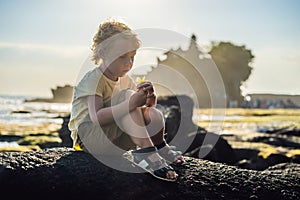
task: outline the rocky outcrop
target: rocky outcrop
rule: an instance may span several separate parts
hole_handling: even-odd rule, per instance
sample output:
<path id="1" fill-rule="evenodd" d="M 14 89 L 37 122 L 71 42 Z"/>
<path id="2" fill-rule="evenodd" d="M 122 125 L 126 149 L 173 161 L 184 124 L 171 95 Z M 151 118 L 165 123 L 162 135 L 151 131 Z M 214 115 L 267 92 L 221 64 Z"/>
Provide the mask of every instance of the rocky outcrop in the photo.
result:
<path id="1" fill-rule="evenodd" d="M 24 101 L 27 102 L 41 102 L 58 103 L 69 103 L 72 101 L 73 93 L 73 86 L 69 85 L 64 85 L 66 86 L 58 86 L 55 88 L 51 88 L 52 96 L 52 98 L 37 98 L 26 100 Z"/>
<path id="2" fill-rule="evenodd" d="M 184 95 L 178 95 L 176 96 L 166 96 L 158 98 L 157 103 L 158 103 L 158 107 L 163 113 L 165 117 L 166 136 L 166 140 L 171 144 L 175 146 L 180 150 L 187 156 L 197 158 L 201 158 L 212 161 L 224 163 L 228 164 L 233 165 L 239 161 L 236 154 L 228 142 L 221 136 L 213 132 L 210 132 L 199 126 L 194 123 L 192 119 L 193 115 L 194 103 L 192 99 L 188 96 Z M 189 145 L 183 145 L 181 141 L 188 141 Z M 202 155 L 201 152 L 209 152 Z"/>
<path id="3" fill-rule="evenodd" d="M 73 145 L 73 141 L 71 137 L 71 132 L 68 127 L 68 126 L 70 119 L 70 115 L 65 115 L 67 116 L 62 116 L 63 122 L 61 127 L 58 131 L 59 137 L 60 137 L 62 141 L 61 144 L 64 147 L 72 147 Z"/>
<path id="4" fill-rule="evenodd" d="M 17 197 L 27 198 L 26 197 L 41 199 L 49 198 L 56 199 L 60 198 L 77 199 L 88 199 L 92 197 L 98 199 L 141 199 L 145 200 L 162 199 L 271 199 L 298 199 L 300 195 L 300 165 L 291 163 L 280 164 L 269 168 L 263 171 L 248 170 L 196 158 L 186 157 L 186 162 L 181 166 L 174 167 L 180 175 L 176 182 L 168 182 L 157 179 L 146 173 L 132 173 L 119 171 L 111 168 L 103 164 L 91 155 L 80 151 L 75 151 L 69 148 L 52 148 L 38 151 L 22 152 L 0 152 L 0 190 L 1 194 L 7 194 L 10 198 Z M 133 168 L 126 159 L 116 158 L 115 160 L 121 166 Z"/>
<path id="5" fill-rule="evenodd" d="M 300 157 L 298 154 L 290 155 L 279 153 L 271 153 L 266 159 L 260 155 L 259 149 L 239 148 L 232 148 L 225 138 L 213 132 L 210 132 L 201 127 L 198 126 L 192 121 L 194 104 L 192 99 L 185 95 L 178 95 L 176 96 L 166 96 L 158 98 L 158 108 L 164 113 L 167 136 L 166 135 L 167 141 L 176 146 L 187 156 L 196 158 L 200 158 L 216 162 L 226 163 L 226 164 L 240 167 L 245 169 L 260 170 L 264 170 L 271 166 L 281 163 L 286 163 L 291 162 L 296 163 L 300 163 Z M 247 141 L 250 142 L 259 142 L 272 145 L 275 147 L 286 147 L 292 150 L 295 149 L 299 149 L 299 143 L 287 139 L 291 136 L 299 137 L 300 130 L 295 127 L 286 127 L 281 129 L 261 130 L 268 134 L 263 137 L 256 137 Z M 182 148 L 181 141 L 189 141 L 190 145 L 186 148 Z M 201 152 L 210 152 L 205 155 L 201 155 Z M 286 135 L 286 138 L 280 137 L 282 135 Z M 173 138 L 177 138 L 174 141 Z"/>

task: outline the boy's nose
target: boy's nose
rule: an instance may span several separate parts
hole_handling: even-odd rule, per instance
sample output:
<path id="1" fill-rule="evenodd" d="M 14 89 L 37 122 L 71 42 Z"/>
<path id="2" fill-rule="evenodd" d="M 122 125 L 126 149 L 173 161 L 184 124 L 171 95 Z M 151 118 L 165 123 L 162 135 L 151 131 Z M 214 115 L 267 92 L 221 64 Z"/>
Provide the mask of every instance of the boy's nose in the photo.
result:
<path id="1" fill-rule="evenodd" d="M 126 60 L 126 66 L 127 66 L 131 67 L 133 64 L 133 60 L 130 58 Z"/>

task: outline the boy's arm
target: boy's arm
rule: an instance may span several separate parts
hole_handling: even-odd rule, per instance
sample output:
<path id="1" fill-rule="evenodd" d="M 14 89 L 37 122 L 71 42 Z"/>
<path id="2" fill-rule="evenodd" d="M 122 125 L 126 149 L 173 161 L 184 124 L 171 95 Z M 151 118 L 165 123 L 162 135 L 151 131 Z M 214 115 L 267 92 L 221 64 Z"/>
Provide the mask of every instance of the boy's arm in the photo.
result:
<path id="1" fill-rule="evenodd" d="M 124 116 L 138 107 L 145 105 L 146 101 L 146 94 L 142 91 L 137 91 L 132 95 L 130 99 L 127 99 L 123 102 L 119 104 L 109 107 L 103 108 L 103 98 L 99 96 L 95 95 L 89 96 L 87 98 L 89 114 L 92 121 L 92 122 L 96 123 L 100 123 L 100 125 L 105 125 L 110 123 Z"/>

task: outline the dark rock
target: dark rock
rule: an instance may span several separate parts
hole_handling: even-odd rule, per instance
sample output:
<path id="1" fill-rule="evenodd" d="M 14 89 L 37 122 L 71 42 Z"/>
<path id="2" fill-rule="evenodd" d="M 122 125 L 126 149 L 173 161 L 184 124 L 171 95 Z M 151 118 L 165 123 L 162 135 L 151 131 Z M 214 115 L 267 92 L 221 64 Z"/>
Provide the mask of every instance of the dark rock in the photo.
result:
<path id="1" fill-rule="evenodd" d="M 298 163 L 300 164 L 300 155 L 293 155 L 291 158 L 291 162 Z"/>
<path id="2" fill-rule="evenodd" d="M 280 154 L 272 154 L 266 158 L 266 161 L 269 167 L 270 166 L 277 165 L 277 164 L 290 162 L 291 160 L 292 159 L 287 157 L 287 156 Z"/>
<path id="3" fill-rule="evenodd" d="M 194 104 L 192 99 L 185 95 L 180 95 L 176 96 L 167 96 L 158 98 L 157 102 L 158 104 L 158 108 L 163 112 L 165 117 L 166 135 L 166 140 L 171 144 L 175 146 L 184 153 L 184 155 L 193 157 L 197 158 L 201 158 L 216 162 L 220 162 L 233 165 L 238 161 L 235 153 L 227 141 L 221 136 L 215 133 L 206 131 L 204 128 L 198 126 L 194 123 L 192 119 L 193 115 Z"/>
<path id="4" fill-rule="evenodd" d="M 259 154 L 260 151 L 256 149 L 239 148 L 234 148 L 234 151 L 237 156 L 237 160 L 242 161 L 240 160 L 249 159 L 255 157 Z"/>
<path id="5" fill-rule="evenodd" d="M 237 162 L 236 165 L 237 166 L 244 169 L 255 170 L 262 171 L 260 170 L 264 170 L 269 167 L 268 166 L 267 161 L 261 157 L 256 156 L 249 159 L 243 159 Z"/>
<path id="6" fill-rule="evenodd" d="M 258 129 L 257 131 L 259 132 L 271 134 L 283 135 L 292 136 L 298 136 L 299 138 L 300 134 L 300 129 L 294 125 L 290 126 L 284 127 L 281 128 L 273 127 L 263 127 Z"/>
<path id="7" fill-rule="evenodd" d="M 0 142 L 16 142 L 24 137 L 24 136 L 9 135 L 1 135 L 0 138 Z"/>
<path id="8" fill-rule="evenodd" d="M 186 163 L 180 166 L 176 166 L 176 169 L 180 175 L 177 181 L 173 183 L 159 180 L 146 173 L 136 173 L 124 172 L 113 169 L 102 163 L 91 155 L 83 152 L 75 151 L 69 148 L 52 148 L 39 151 L 21 152 L 0 152 L 0 190 L 1 194 L 7 194 L 10 199 L 27 197 L 41 199 L 50 198 L 55 199 L 59 198 L 84 199 L 94 198 L 101 199 L 142 199 L 146 200 L 161 199 L 245 199 L 253 198 L 264 199 L 297 199 L 300 195 L 299 177 L 300 169 L 300 164 L 287 163 L 274 166 L 263 171 L 257 171 L 241 169 L 236 167 L 194 158 L 186 157 Z M 133 168 L 126 159 L 116 158 L 118 164 L 129 168 Z"/>
<path id="9" fill-rule="evenodd" d="M 61 128 L 58 132 L 59 133 L 59 137 L 60 137 L 62 141 L 61 146 L 66 147 L 71 147 L 73 146 L 73 142 L 71 137 L 70 134 L 71 136 L 71 131 L 69 130 L 68 125 L 70 119 L 70 115 L 65 115 L 67 116 L 60 117 L 64 120 L 63 121 Z"/>
<path id="10" fill-rule="evenodd" d="M 15 110 L 10 113 L 12 114 L 29 114 L 32 112 L 25 110 Z"/>
<path id="11" fill-rule="evenodd" d="M 282 163 L 288 163 L 292 161 L 292 159 L 284 155 L 280 154 L 272 154 L 267 157 L 268 158 L 264 158 L 261 156 L 257 156 L 259 155 L 254 156 L 249 159 L 244 159 L 239 161 L 239 162 L 235 165 L 244 169 L 259 170 L 264 170 L 271 166 L 273 166 Z"/>
<path id="12" fill-rule="evenodd" d="M 260 137 L 255 137 L 249 140 L 249 142 L 260 142 L 268 144 L 275 146 L 288 147 L 298 149 L 300 149 L 300 144 L 292 141 L 286 138 L 279 137 L 273 136 L 258 136 Z"/>

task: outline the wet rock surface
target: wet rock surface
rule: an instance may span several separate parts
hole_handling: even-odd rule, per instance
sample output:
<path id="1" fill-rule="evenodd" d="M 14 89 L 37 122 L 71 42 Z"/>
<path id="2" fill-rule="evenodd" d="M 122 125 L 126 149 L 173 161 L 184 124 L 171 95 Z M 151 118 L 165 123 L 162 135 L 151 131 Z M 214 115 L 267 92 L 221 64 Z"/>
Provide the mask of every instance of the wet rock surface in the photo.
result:
<path id="1" fill-rule="evenodd" d="M 132 173 L 119 171 L 109 167 L 99 161 L 91 155 L 80 151 L 75 151 L 70 148 L 51 148 L 38 151 L 22 152 L 0 152 L 0 192 L 9 194 L 10 197 L 66 198 L 78 199 L 96 197 L 100 199 L 193 199 L 298 199 L 300 195 L 300 165 L 293 163 L 284 163 L 270 167 L 262 171 L 249 170 L 201 159 L 186 157 L 186 163 L 180 166 L 174 166 L 177 171 L 180 175 L 176 182 L 168 182 L 157 179 L 146 173 Z M 133 168 L 126 159 L 116 158 L 118 165 L 128 169 Z"/>

